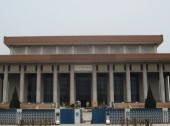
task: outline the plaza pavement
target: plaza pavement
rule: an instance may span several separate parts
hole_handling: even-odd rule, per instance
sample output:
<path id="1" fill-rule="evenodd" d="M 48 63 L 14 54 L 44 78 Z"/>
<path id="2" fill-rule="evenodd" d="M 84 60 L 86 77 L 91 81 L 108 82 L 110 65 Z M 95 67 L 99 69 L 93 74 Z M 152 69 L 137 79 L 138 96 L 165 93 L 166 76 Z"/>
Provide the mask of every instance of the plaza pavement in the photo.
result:
<path id="1" fill-rule="evenodd" d="M 61 124 L 61 126 L 122 126 L 120 125 L 113 125 L 99 124 Z M 151 126 L 170 126 L 170 124 L 154 124 Z M 145 126 L 144 124 L 143 126 Z"/>
<path id="2" fill-rule="evenodd" d="M 67 124 L 53 125 L 50 126 L 120 126 L 122 125 L 113 125 L 99 124 L 87 124 L 89 123 L 85 124 L 87 123 L 83 123 L 81 124 Z M 151 126 L 170 126 L 170 124 L 154 124 Z M 17 125 L 0 125 L 1 126 L 19 126 Z M 40 126 L 38 125 L 33 125 L 36 126 Z M 141 125 L 144 126 L 146 125 Z M 43 126 L 42 124 L 41 126 Z M 130 124 L 129 126 L 131 126 Z M 27 126 L 28 126 L 28 125 L 27 124 Z M 124 126 L 125 126 L 125 125 L 124 124 Z"/>
<path id="3" fill-rule="evenodd" d="M 120 125 L 113 125 L 99 124 L 88 124 L 84 123 L 86 124 L 62 124 L 59 126 L 122 126 Z M 170 126 L 170 124 L 154 124 L 151 126 Z M 130 124 L 129 126 L 131 126 Z M 144 124 L 143 126 L 145 126 Z M 125 125 L 124 124 L 124 126 L 125 126 Z"/>

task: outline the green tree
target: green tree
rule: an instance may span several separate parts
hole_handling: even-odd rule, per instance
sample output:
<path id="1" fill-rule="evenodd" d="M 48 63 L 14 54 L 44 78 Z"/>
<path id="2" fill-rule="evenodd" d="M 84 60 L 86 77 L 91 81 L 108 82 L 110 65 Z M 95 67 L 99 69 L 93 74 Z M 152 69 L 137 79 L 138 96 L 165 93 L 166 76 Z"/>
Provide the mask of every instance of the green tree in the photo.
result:
<path id="1" fill-rule="evenodd" d="M 9 108 L 20 108 L 20 102 L 18 96 L 18 94 L 15 86 L 14 92 L 12 98 L 12 100 L 10 102 Z"/>
<path id="2" fill-rule="evenodd" d="M 149 85 L 148 89 L 147 98 L 145 100 L 145 108 L 156 108 L 156 100 L 154 99 L 152 91 L 150 85 Z"/>

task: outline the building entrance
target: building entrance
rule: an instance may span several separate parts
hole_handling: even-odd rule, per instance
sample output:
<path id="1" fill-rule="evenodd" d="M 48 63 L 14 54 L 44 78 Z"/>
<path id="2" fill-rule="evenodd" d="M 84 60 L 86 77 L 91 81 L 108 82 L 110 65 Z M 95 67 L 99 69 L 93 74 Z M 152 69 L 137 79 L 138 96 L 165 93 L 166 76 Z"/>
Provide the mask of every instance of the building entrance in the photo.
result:
<path id="1" fill-rule="evenodd" d="M 59 87 L 60 93 L 60 105 L 69 105 L 70 90 L 70 75 L 67 73 L 61 73 L 63 74 L 59 74 L 59 85 L 60 89 Z"/>
<path id="2" fill-rule="evenodd" d="M 124 92 L 123 94 L 124 90 L 123 87 L 125 78 L 124 75 L 125 77 L 124 73 L 115 73 L 114 76 L 114 91 L 115 93 L 114 94 L 115 102 L 123 102 L 124 100 L 123 95 L 124 97 Z"/>
<path id="3" fill-rule="evenodd" d="M 139 75 L 137 73 L 133 73 L 132 75 L 131 73 L 131 102 L 139 102 Z"/>
<path id="4" fill-rule="evenodd" d="M 108 82 L 108 74 L 106 73 L 98 73 L 97 76 L 97 97 L 99 106 L 105 106 L 107 103 L 107 94 L 108 90 L 107 92 Z"/>
<path id="5" fill-rule="evenodd" d="M 53 101 L 53 75 L 51 74 L 44 74 L 44 82 L 43 80 L 44 86 L 44 102 L 47 103 L 52 103 Z"/>
<path id="6" fill-rule="evenodd" d="M 33 103 L 37 102 L 36 101 L 36 74 L 28 74 L 28 90 L 27 101 Z"/>
<path id="7" fill-rule="evenodd" d="M 80 101 L 81 102 L 81 106 L 84 107 L 86 107 L 86 103 L 89 103 L 90 106 L 91 102 L 91 90 L 92 78 L 92 74 L 88 73 L 77 73 L 75 76 L 76 80 L 75 78 L 76 82 L 75 80 L 76 84 L 76 101 Z"/>
<path id="8" fill-rule="evenodd" d="M 3 98 L 2 99 L 3 93 L 3 77 L 4 79 L 3 74 L 0 74 L 0 102 L 2 102 L 2 100 Z"/>

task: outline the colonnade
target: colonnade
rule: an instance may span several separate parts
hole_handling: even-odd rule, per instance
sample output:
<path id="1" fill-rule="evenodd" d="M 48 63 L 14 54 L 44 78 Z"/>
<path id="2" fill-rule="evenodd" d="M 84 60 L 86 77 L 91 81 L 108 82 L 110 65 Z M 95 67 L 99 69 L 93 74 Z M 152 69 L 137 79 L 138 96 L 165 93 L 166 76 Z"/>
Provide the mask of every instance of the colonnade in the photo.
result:
<path id="1" fill-rule="evenodd" d="M 159 78 L 159 101 L 163 102 L 168 101 L 170 101 L 169 81 L 170 83 L 169 76 L 166 76 L 165 78 L 164 74 L 163 65 L 159 63 L 159 70 L 158 68 Z M 8 92 L 10 91 L 8 78 L 9 78 L 8 66 L 6 65 L 5 65 L 3 74 L 4 76 L 5 77 L 1 78 L 1 82 L 4 86 L 0 86 L 0 88 L 4 88 L 2 90 L 3 92 L 1 98 L 2 96 L 2 102 L 4 103 L 9 102 L 8 98 Z M 97 95 L 97 65 L 93 64 L 91 73 L 92 73 L 92 91 L 91 101 L 93 107 L 97 106 L 97 100 L 98 102 Z M 126 64 L 125 67 L 125 79 L 126 77 L 125 84 L 125 89 L 126 89 L 125 93 L 126 99 L 125 97 L 125 102 L 131 102 L 131 75 L 130 77 L 131 72 L 130 68 L 130 64 Z M 113 64 L 109 64 L 108 67 L 109 67 L 108 71 L 109 77 L 108 92 L 109 90 L 108 101 L 110 102 L 114 102 L 114 78 L 113 74 L 117 72 L 113 70 Z M 75 80 L 75 76 L 74 65 L 70 65 L 70 72 L 69 70 L 70 76 L 70 104 L 74 104 L 76 99 Z M 54 104 L 59 102 L 58 83 L 58 73 L 57 65 L 53 65 L 53 100 Z M 41 74 L 42 74 L 40 65 L 37 65 L 36 78 L 36 102 L 39 103 L 41 102 Z M 142 71 L 139 73 L 142 73 L 142 80 L 143 96 L 143 100 L 146 99 L 147 95 L 148 83 L 148 78 L 147 73 L 148 73 L 146 64 L 142 64 Z M 20 102 L 25 102 L 24 97 L 25 76 L 24 66 L 25 65 L 21 65 L 20 74 L 20 81 L 19 96 Z"/>

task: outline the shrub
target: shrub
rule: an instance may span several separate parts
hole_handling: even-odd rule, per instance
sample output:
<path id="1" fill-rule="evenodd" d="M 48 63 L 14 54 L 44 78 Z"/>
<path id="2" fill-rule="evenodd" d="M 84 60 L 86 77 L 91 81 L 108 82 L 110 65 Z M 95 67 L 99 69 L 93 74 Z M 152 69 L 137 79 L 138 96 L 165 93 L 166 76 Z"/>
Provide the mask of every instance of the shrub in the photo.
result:
<path id="1" fill-rule="evenodd" d="M 9 108 L 20 108 L 20 102 L 18 96 L 18 94 L 15 86 L 14 92 L 12 98 L 12 100 L 10 102 Z"/>
<path id="2" fill-rule="evenodd" d="M 156 100 L 154 99 L 150 85 L 149 85 L 148 89 L 147 98 L 145 100 L 145 108 L 156 108 Z"/>

